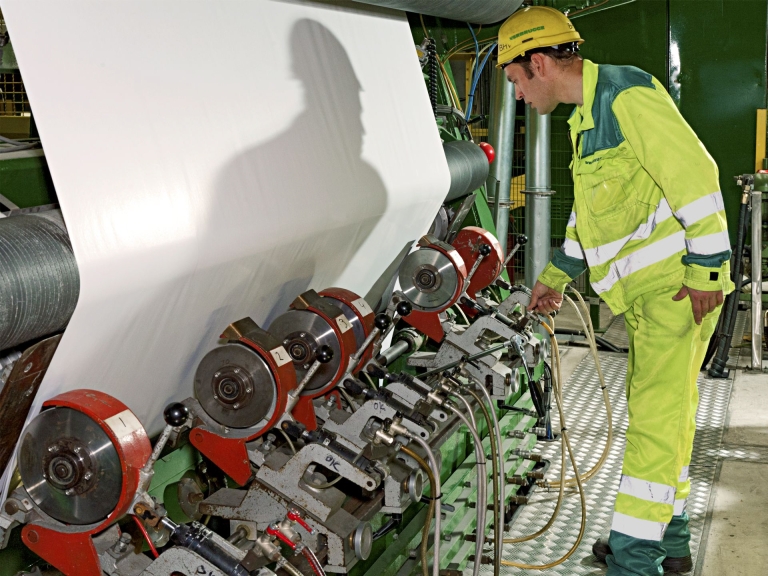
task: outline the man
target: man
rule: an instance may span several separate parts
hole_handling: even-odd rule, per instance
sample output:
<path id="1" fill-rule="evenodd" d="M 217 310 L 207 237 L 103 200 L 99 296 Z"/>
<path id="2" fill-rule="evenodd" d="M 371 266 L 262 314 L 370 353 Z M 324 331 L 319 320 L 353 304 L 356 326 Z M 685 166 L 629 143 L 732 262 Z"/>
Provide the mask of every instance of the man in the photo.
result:
<path id="1" fill-rule="evenodd" d="M 624 314 L 630 343 L 626 389 L 629 418 L 623 467 L 609 541 L 598 540 L 592 548 L 596 556 L 609 564 L 608 575 L 656 576 L 665 572 L 684 572 L 692 569 L 685 502 L 690 490 L 688 475 L 698 398 L 696 381 L 708 341 L 715 327 L 724 295 L 733 289 L 729 276 L 730 247 L 716 165 L 657 79 L 635 67 L 598 65 L 577 56 L 582 39 L 569 20 L 555 8 L 529 7 L 515 13 L 499 28 L 499 64 L 515 84 L 516 95 L 542 114 L 551 113 L 560 102 L 577 105 L 569 121 L 573 155 L 574 205 L 563 245 L 536 281 L 529 309 L 549 313 L 560 308 L 566 284 L 589 268 L 591 285 L 615 314 Z"/>

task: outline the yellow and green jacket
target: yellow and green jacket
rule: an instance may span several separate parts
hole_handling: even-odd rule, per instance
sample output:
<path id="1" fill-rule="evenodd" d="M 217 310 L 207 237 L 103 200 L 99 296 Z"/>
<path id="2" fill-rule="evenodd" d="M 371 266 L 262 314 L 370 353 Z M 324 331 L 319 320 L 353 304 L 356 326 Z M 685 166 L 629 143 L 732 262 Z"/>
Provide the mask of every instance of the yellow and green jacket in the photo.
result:
<path id="1" fill-rule="evenodd" d="M 591 286 L 616 314 L 624 312 L 639 295 L 664 287 L 685 285 L 698 290 L 733 290 L 729 269 L 730 245 L 716 164 L 678 110 L 663 86 L 652 76 L 635 67 L 602 65 L 583 60 L 583 105 L 576 108 L 569 120 L 573 157 L 571 165 L 575 199 L 564 242 L 540 276 L 538 281 L 562 293 L 567 283 L 589 268 Z"/>

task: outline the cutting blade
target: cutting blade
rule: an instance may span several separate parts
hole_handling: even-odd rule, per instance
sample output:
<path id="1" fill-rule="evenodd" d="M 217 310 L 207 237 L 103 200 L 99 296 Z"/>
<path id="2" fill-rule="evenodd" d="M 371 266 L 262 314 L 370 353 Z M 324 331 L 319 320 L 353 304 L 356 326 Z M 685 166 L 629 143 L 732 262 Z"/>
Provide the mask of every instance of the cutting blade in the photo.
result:
<path id="1" fill-rule="evenodd" d="M 399 279 L 403 294 L 417 309 L 427 312 L 443 311 L 455 296 L 458 286 L 458 276 L 454 263 L 440 251 L 430 248 L 420 248 L 407 256 L 400 268 Z"/>
<path id="2" fill-rule="evenodd" d="M 310 366 L 314 362 L 317 349 L 324 345 L 330 346 L 333 351 L 333 357 L 329 363 L 322 364 L 304 389 L 302 395 L 306 395 L 325 386 L 334 379 L 340 367 L 342 359 L 340 343 L 335 331 L 325 319 L 316 313 L 305 310 L 290 310 L 274 320 L 267 330 L 280 340 L 293 360 L 296 371 L 297 382 L 301 382 Z"/>
<path id="3" fill-rule="evenodd" d="M 215 420 L 222 425 L 234 428 L 250 428 L 266 422 L 275 410 L 278 392 L 274 376 L 265 360 L 254 350 L 240 343 L 231 343 L 216 348 L 207 354 L 199 364 L 195 377 L 195 394 L 204 410 Z"/>
<path id="4" fill-rule="evenodd" d="M 44 512 L 60 522 L 78 525 L 89 525 L 105 519 L 115 508 L 119 501 L 123 481 L 120 458 L 112 441 L 99 424 L 83 413 L 67 407 L 57 407 L 42 412 L 29 425 L 24 432 L 19 455 L 19 467 L 22 481 L 31 498 Z"/>

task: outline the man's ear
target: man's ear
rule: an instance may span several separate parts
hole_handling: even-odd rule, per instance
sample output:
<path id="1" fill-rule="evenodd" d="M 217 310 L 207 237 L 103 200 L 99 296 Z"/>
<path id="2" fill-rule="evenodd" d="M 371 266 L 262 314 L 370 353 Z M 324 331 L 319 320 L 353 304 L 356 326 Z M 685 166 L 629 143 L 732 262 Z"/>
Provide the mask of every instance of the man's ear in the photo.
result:
<path id="1" fill-rule="evenodd" d="M 546 66 L 546 62 L 547 58 L 544 54 L 540 53 L 535 53 L 531 55 L 531 69 L 535 76 L 541 77 L 546 75 L 547 71 Z"/>

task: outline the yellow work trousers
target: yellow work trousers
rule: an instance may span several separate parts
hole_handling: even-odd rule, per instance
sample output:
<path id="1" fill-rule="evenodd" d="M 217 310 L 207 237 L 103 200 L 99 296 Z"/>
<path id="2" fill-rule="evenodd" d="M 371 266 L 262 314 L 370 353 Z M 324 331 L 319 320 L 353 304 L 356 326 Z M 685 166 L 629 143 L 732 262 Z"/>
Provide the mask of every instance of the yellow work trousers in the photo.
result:
<path id="1" fill-rule="evenodd" d="M 630 342 L 626 386 L 629 421 L 622 472 L 609 542 L 613 553 L 608 558 L 610 576 L 655 576 L 663 574 L 661 563 L 666 556 L 681 557 L 690 554 L 685 503 L 690 491 L 688 472 L 692 451 L 698 395 L 697 380 L 708 342 L 715 328 L 721 308 L 707 315 L 699 326 L 695 323 L 689 297 L 677 302 L 672 299 L 680 287 L 647 293 L 637 298 L 624 316 Z M 671 522 L 674 528 L 667 534 Z"/>

